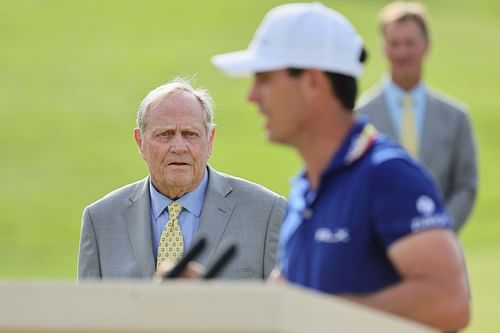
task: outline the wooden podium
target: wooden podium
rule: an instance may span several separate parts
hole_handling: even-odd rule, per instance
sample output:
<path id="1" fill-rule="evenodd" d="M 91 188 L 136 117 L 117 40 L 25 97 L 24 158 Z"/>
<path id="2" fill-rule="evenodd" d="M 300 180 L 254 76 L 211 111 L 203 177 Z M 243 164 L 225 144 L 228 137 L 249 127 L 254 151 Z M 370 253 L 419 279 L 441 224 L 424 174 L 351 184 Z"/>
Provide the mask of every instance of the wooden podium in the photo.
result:
<path id="1" fill-rule="evenodd" d="M 83 282 L 0 282 L 0 333 L 67 332 L 93 332 L 97 333 L 136 332 L 161 332 L 182 333 L 199 332 L 222 333 L 227 332 L 296 333 L 347 332 L 416 333 L 437 332 L 419 324 L 348 302 L 338 298 L 287 285 L 272 285 L 261 282 L 222 281 L 196 282 L 170 281 L 166 284 L 149 281 Z"/>

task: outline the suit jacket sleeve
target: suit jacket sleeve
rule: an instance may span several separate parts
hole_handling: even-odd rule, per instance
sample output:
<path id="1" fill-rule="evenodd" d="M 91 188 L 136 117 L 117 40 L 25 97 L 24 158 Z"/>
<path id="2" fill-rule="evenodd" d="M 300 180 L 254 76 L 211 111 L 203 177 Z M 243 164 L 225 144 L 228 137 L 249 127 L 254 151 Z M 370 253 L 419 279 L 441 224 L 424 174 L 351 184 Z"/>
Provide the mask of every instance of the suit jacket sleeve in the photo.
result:
<path id="1" fill-rule="evenodd" d="M 82 219 L 82 223 L 79 253 L 77 274 L 79 279 L 97 279 L 102 277 L 98 250 L 95 230 L 89 208 L 87 207 L 84 211 Z"/>
<path id="2" fill-rule="evenodd" d="M 457 231 L 463 226 L 473 207 L 476 195 L 478 179 L 477 172 L 477 160 L 475 143 L 469 118 L 467 113 L 461 112 L 462 117 L 460 125 L 460 131 L 456 138 L 460 142 L 456 146 L 455 156 L 453 165 L 455 166 L 451 177 L 452 181 L 451 194 L 447 196 L 446 205 L 448 210 L 454 219 L 454 230 Z"/>
<path id="3" fill-rule="evenodd" d="M 275 266 L 277 262 L 277 256 L 279 235 L 280 231 L 281 225 L 284 219 L 286 208 L 286 200 L 282 197 L 277 197 L 271 210 L 270 215 L 268 220 L 268 224 L 266 238 L 264 256 L 264 278 L 268 277 Z"/>

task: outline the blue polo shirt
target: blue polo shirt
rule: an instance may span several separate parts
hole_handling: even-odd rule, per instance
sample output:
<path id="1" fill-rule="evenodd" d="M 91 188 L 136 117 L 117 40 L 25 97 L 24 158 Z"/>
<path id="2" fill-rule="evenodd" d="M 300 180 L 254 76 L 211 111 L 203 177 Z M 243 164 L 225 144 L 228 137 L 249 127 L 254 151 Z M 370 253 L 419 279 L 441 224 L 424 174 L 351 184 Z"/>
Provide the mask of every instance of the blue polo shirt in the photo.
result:
<path id="1" fill-rule="evenodd" d="M 328 293 L 365 293 L 377 291 L 400 281 L 400 277 L 387 256 L 387 251 L 392 243 L 410 234 L 433 228 L 451 228 L 451 220 L 445 209 L 430 175 L 396 143 L 377 132 L 372 125 L 359 121 L 355 125 L 321 177 L 319 187 L 313 192 L 304 171 L 294 179 L 289 198 L 288 212 L 280 236 L 280 266 L 283 274 L 290 282 Z"/>

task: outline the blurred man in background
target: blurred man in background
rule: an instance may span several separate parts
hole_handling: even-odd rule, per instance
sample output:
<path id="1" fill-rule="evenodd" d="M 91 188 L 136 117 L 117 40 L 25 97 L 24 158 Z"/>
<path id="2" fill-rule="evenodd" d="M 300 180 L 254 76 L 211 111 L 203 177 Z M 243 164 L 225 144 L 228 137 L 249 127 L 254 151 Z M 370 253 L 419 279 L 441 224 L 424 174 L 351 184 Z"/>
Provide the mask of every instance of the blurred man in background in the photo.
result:
<path id="1" fill-rule="evenodd" d="M 435 180 L 445 201 L 446 207 L 454 219 L 453 229 L 457 232 L 462 228 L 473 207 L 477 189 L 477 168 L 475 143 L 467 110 L 460 104 L 430 89 L 423 81 L 423 71 L 424 61 L 430 47 L 430 39 L 425 10 L 421 3 L 403 2 L 395 2 L 385 6 L 380 13 L 379 18 L 380 31 L 383 43 L 383 49 L 389 65 L 389 76 L 383 80 L 381 85 L 362 98 L 356 111 L 361 115 L 366 115 L 377 129 L 397 140 L 414 156 L 420 160 L 427 166 Z"/>
<path id="2" fill-rule="evenodd" d="M 206 164 L 212 152 L 215 130 L 212 99 L 204 89 L 194 89 L 188 81 L 176 79 L 151 91 L 141 103 L 137 116 L 137 127 L 133 132 L 141 155 L 148 165 L 150 175 L 144 179 L 117 189 L 84 209 L 78 265 L 78 279 L 99 278 L 151 278 L 163 262 L 177 261 L 200 234 L 206 239 L 207 247 L 198 259 L 199 263 L 206 265 L 223 250 L 225 243 L 235 243 L 238 248 L 237 255 L 219 275 L 225 278 L 264 278 L 268 276 L 275 264 L 279 231 L 285 212 L 286 202 L 284 198 L 259 185 L 218 172 Z"/>
<path id="3" fill-rule="evenodd" d="M 248 50 L 215 56 L 213 63 L 229 75 L 254 74 L 254 82 L 247 98 L 256 104 L 266 119 L 265 127 L 270 141 L 293 146 L 304 160 L 305 168 L 293 181 L 287 213 L 280 236 L 279 268 L 272 278 L 336 295 L 444 330 L 461 328 L 467 324 L 469 316 L 468 284 L 460 245 L 450 229 L 452 222 L 443 205 L 431 177 L 397 144 L 379 134 L 371 124 L 356 120 L 353 110 L 357 89 L 357 83 L 365 56 L 362 39 L 344 16 L 318 3 L 281 5 L 270 11 L 258 29 Z"/>

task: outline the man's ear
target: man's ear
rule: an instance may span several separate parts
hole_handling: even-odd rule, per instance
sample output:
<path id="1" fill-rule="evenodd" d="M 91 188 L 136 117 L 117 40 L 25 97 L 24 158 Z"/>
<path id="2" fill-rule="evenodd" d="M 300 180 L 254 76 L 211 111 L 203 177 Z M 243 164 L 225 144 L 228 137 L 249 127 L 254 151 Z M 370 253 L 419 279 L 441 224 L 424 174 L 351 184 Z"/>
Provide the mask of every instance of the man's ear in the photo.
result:
<path id="1" fill-rule="evenodd" d="M 138 149 L 140 154 L 144 159 L 144 155 L 142 149 L 142 138 L 141 133 L 139 129 L 140 128 L 135 128 L 134 131 L 134 138 L 138 146 Z"/>
<path id="2" fill-rule="evenodd" d="M 428 57 L 431 51 L 431 42 L 428 38 L 426 42 L 425 57 Z"/>
<path id="3" fill-rule="evenodd" d="M 325 88 L 325 84 L 329 84 L 326 75 L 321 70 L 313 69 L 309 69 L 304 71 L 303 76 L 304 82 L 303 80 L 304 87 L 308 93 L 313 99 L 319 92 Z"/>

